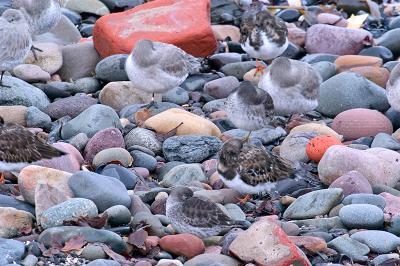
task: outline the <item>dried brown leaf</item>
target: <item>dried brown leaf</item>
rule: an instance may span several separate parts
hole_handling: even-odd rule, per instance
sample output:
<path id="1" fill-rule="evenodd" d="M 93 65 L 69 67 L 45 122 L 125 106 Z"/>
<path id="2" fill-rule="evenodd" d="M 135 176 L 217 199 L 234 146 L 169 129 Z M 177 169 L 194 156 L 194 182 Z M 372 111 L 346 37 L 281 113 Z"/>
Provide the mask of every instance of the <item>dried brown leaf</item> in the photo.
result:
<path id="1" fill-rule="evenodd" d="M 106 224 L 108 219 L 108 214 L 104 212 L 101 216 L 89 217 L 84 216 L 78 217 L 72 220 L 66 221 L 64 221 L 63 225 L 75 226 L 90 227 L 97 229 L 99 229 L 103 228 Z"/>
<path id="2" fill-rule="evenodd" d="M 156 132 L 156 137 L 158 141 L 162 142 L 171 137 L 175 136 L 177 133 L 178 128 L 184 124 L 182 121 L 180 124 L 171 130 L 165 133 L 160 132 Z"/>
<path id="3" fill-rule="evenodd" d="M 60 253 L 63 247 L 61 243 L 61 237 L 52 237 L 50 245 L 51 246 L 47 249 L 43 244 L 39 244 L 39 248 L 42 252 L 43 256 L 47 257 L 51 257 L 52 256 Z"/>
<path id="4" fill-rule="evenodd" d="M 60 250 L 64 252 L 76 251 L 82 249 L 83 246 L 87 244 L 87 243 L 83 234 L 81 234 L 77 236 L 70 239 L 66 242 L 64 247 Z"/>
<path id="5" fill-rule="evenodd" d="M 102 247 L 103 251 L 112 259 L 120 263 L 121 265 L 126 266 L 133 266 L 137 263 L 136 262 L 125 259 L 125 257 L 115 252 L 108 246 L 103 243 L 101 243 L 97 244 L 101 247 Z"/>
<path id="6" fill-rule="evenodd" d="M 140 249 L 145 249 L 145 241 L 148 236 L 148 233 L 142 228 L 134 232 L 129 235 L 128 243 Z"/>
<path id="7" fill-rule="evenodd" d="M 146 120 L 151 117 L 151 114 L 149 109 L 144 109 L 135 113 L 135 120 L 138 127 L 143 127 Z"/>

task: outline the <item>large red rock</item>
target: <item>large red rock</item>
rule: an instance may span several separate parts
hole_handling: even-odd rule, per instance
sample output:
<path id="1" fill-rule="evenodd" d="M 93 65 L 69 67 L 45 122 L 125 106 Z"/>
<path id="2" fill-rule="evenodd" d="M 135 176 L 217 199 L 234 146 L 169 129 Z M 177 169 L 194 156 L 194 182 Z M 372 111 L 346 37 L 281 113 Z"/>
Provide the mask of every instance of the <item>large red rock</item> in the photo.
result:
<path id="1" fill-rule="evenodd" d="M 210 0 L 155 0 L 139 6 L 130 10 L 101 17 L 95 24 L 93 35 L 94 43 L 96 49 L 103 58 L 113 54 L 130 53 L 136 42 L 141 39 L 147 39 L 174 44 L 189 53 L 195 56 L 206 56 L 212 54 L 216 48 L 216 40 L 210 24 Z"/>
<path id="2" fill-rule="evenodd" d="M 198 237 L 192 234 L 184 233 L 185 234 L 170 235 L 162 237 L 159 242 L 160 246 L 162 249 L 175 255 L 182 255 L 186 257 L 191 258 L 203 253 L 205 250 L 205 246 L 202 240 Z"/>
<path id="3" fill-rule="evenodd" d="M 393 126 L 390 120 L 386 116 L 379 112 L 375 110 L 366 109 L 362 108 L 355 108 L 343 112 L 337 115 L 334 119 L 332 125 L 332 129 L 343 136 L 345 140 L 354 140 L 362 137 L 375 136 L 379 133 L 382 132 L 389 134 L 393 134 Z"/>
<path id="4" fill-rule="evenodd" d="M 251 262 L 257 265 L 280 266 L 298 265 L 307 266 L 311 266 L 311 264 L 306 257 L 293 243 L 272 217 L 263 217 L 248 229 L 236 237 L 229 247 L 230 253 L 234 255 L 244 262 L 250 263 Z"/>

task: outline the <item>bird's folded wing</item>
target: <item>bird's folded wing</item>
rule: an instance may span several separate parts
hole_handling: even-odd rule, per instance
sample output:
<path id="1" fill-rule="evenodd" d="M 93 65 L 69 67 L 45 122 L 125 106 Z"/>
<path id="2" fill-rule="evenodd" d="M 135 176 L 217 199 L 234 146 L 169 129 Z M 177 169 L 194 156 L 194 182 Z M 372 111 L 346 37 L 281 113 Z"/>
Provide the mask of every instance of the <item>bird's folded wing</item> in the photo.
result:
<path id="1" fill-rule="evenodd" d="M 293 173 L 293 169 L 291 163 L 281 158 L 260 148 L 248 145 L 244 147 L 243 151 L 241 154 L 240 159 L 241 163 L 238 171 L 241 178 L 246 184 L 254 186 L 260 184 L 268 182 L 275 182 L 282 178 L 290 177 Z"/>
<path id="2" fill-rule="evenodd" d="M 183 205 L 182 211 L 186 218 L 186 222 L 191 225 L 197 227 L 211 227 L 219 225 L 228 225 L 231 223 L 231 219 L 214 203 L 195 197 L 193 197 L 185 201 Z"/>
<path id="3" fill-rule="evenodd" d="M 170 75 L 175 77 L 180 78 L 184 77 L 200 68 L 200 64 L 197 59 L 177 47 L 172 45 L 159 43 L 155 43 L 157 53 L 158 51 L 159 65 L 160 69 Z"/>
<path id="4" fill-rule="evenodd" d="M 27 130 L 16 126 L 8 128 L 0 128 L 0 161 L 12 163 L 26 162 L 29 163 L 38 161 L 42 159 L 48 159 L 62 155 L 64 153 L 45 143 L 36 136 Z"/>

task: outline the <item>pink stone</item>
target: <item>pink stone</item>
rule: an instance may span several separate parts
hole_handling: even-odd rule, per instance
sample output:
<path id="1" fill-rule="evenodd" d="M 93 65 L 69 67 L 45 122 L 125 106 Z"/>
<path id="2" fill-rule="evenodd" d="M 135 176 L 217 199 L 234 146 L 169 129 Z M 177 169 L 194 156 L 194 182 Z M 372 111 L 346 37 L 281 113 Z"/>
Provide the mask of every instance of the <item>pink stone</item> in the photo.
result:
<path id="1" fill-rule="evenodd" d="M 85 160 L 91 163 L 96 154 L 103 150 L 110 148 L 125 148 L 124 140 L 122 134 L 119 129 L 113 128 L 106 128 L 98 132 L 90 139 L 85 148 L 84 153 Z"/>
<path id="2" fill-rule="evenodd" d="M 373 192 L 372 188 L 367 178 L 364 177 L 360 172 L 356 171 L 351 171 L 341 176 L 334 181 L 333 181 L 329 187 L 330 188 L 342 188 L 343 190 L 343 195 L 346 196 L 353 194 L 363 193 L 368 194 L 372 194 Z"/>
<path id="3" fill-rule="evenodd" d="M 400 197 L 397 197 L 389 193 L 385 192 L 379 194 L 384 197 L 386 202 L 386 205 L 384 209 L 384 218 L 385 222 L 390 222 L 394 219 L 393 218 L 400 215 Z"/>
<path id="4" fill-rule="evenodd" d="M 373 37 L 371 33 L 365 30 L 361 29 L 351 29 L 340 27 L 323 24 L 316 24 L 307 29 L 306 42 L 305 46 L 307 51 L 310 53 L 326 53 L 338 55 L 357 54 L 367 45 L 373 44 Z"/>
<path id="5" fill-rule="evenodd" d="M 393 126 L 390 120 L 386 116 L 379 112 L 379 111 L 361 108 L 357 108 L 355 109 L 351 109 L 338 114 L 334 119 L 332 123 L 332 129 L 344 137 L 344 140 L 354 140 L 363 137 L 374 136 L 381 132 L 389 134 L 393 134 Z"/>
<path id="6" fill-rule="evenodd" d="M 61 142 L 53 143 L 53 146 L 67 153 L 68 154 L 57 158 L 42 160 L 36 164 L 45 167 L 52 168 L 67 172 L 73 173 L 79 171 L 82 164 L 84 160 L 80 153 L 75 147 L 70 144 Z"/>
<path id="7" fill-rule="evenodd" d="M 144 178 L 148 177 L 150 174 L 148 169 L 141 167 L 134 167 L 133 170 L 139 175 Z"/>

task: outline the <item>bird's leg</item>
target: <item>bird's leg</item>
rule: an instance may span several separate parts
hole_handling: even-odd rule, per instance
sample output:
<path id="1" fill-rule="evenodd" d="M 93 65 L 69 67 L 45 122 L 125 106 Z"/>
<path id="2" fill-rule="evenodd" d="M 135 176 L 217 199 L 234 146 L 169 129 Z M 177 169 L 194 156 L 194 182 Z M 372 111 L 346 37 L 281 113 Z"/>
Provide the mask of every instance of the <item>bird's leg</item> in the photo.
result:
<path id="1" fill-rule="evenodd" d="M 244 137 L 243 142 L 249 142 L 251 133 L 253 132 L 251 131 L 249 131 L 249 132 L 245 138 Z"/>
<path id="2" fill-rule="evenodd" d="M 243 198 L 236 198 L 239 200 L 239 204 L 244 204 L 251 199 L 252 199 L 252 196 L 250 194 L 246 194 Z"/>
<path id="3" fill-rule="evenodd" d="M 5 179 L 3 171 L 0 175 L 0 184 L 4 184 L 5 183 Z"/>
<path id="4" fill-rule="evenodd" d="M 39 60 L 38 59 L 37 56 L 36 51 L 41 52 L 42 52 L 44 51 L 32 45 L 31 47 L 31 51 L 32 51 L 35 61 Z"/>
<path id="5" fill-rule="evenodd" d="M 262 64 L 259 59 L 256 59 L 256 70 L 254 74 L 255 77 L 258 73 L 263 74 L 264 70 L 266 69 L 265 65 Z"/>
<path id="6" fill-rule="evenodd" d="M 152 92 L 152 97 L 151 101 L 145 108 L 145 109 L 149 109 L 153 106 L 157 104 L 156 103 L 154 99 L 155 98 L 155 94 L 153 93 Z"/>
<path id="7" fill-rule="evenodd" d="M 10 88 L 12 87 L 3 84 L 3 78 L 5 71 L 1 71 L 0 86 L 1 87 Z"/>

